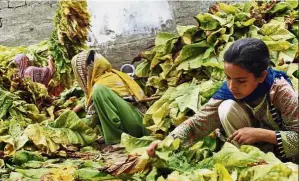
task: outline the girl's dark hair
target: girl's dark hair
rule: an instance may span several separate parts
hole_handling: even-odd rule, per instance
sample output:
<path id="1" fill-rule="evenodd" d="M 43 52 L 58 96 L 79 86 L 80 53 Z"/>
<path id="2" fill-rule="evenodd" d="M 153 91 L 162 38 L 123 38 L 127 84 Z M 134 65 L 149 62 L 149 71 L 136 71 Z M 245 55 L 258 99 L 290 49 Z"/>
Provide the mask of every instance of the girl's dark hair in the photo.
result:
<path id="1" fill-rule="evenodd" d="M 252 73 L 256 77 L 260 77 L 262 72 L 267 69 L 270 63 L 270 58 L 269 51 L 265 43 L 262 41 L 258 39 L 254 38 L 246 38 L 244 39 L 240 39 L 234 42 L 225 53 L 224 56 L 224 61 L 241 67 Z"/>

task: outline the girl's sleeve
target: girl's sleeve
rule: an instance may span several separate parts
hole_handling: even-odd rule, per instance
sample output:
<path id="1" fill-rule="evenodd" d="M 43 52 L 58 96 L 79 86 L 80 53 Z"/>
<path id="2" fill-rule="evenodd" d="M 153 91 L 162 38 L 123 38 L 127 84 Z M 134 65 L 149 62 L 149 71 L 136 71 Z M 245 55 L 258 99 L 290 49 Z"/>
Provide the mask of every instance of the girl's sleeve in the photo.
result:
<path id="1" fill-rule="evenodd" d="M 276 80 L 272 87 L 270 91 L 270 96 L 272 99 L 273 105 L 280 111 L 283 123 L 284 131 L 276 131 L 276 135 L 278 146 L 278 148 L 283 156 L 290 157 L 296 155 L 299 153 L 298 149 L 299 145 L 299 136 L 298 132 L 299 127 L 298 112 L 298 93 L 293 88 L 285 79 L 281 78 Z"/>
<path id="2" fill-rule="evenodd" d="M 218 114 L 218 108 L 222 101 L 223 100 L 217 100 L 212 98 L 202 107 L 200 111 L 193 116 L 188 119 L 173 130 L 170 134 L 173 138 L 178 138 L 182 141 L 183 145 L 181 146 L 186 147 L 187 147 L 191 146 L 194 142 L 205 136 L 206 136 L 217 128 L 219 128 L 221 125 Z"/>

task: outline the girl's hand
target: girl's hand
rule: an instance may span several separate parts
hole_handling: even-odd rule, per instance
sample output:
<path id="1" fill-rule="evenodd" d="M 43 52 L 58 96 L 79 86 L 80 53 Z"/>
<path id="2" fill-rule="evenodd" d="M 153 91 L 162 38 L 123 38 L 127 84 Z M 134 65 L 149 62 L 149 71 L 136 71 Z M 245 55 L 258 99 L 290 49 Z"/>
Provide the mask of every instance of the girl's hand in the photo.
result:
<path id="1" fill-rule="evenodd" d="M 147 149 L 147 151 L 148 155 L 152 157 L 155 156 L 155 150 L 160 142 L 162 141 L 159 140 L 155 140 L 157 141 L 153 141 L 149 146 Z"/>
<path id="2" fill-rule="evenodd" d="M 251 145 L 257 142 L 261 141 L 261 130 L 260 128 L 244 127 L 234 132 L 228 139 L 228 141 L 234 140 L 235 141 L 240 144 L 247 144 Z"/>

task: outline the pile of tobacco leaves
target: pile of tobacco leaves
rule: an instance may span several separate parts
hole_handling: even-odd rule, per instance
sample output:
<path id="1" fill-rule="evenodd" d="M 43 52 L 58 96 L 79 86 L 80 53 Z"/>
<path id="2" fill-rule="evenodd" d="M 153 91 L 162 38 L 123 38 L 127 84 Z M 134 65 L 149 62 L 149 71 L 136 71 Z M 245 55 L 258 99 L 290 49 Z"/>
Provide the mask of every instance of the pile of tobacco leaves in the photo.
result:
<path id="1" fill-rule="evenodd" d="M 133 61 L 141 61 L 137 67 L 137 81 L 145 91 L 148 97 L 161 96 L 158 100 L 147 103 L 148 109 L 144 116 L 144 123 L 151 132 L 150 136 L 136 138 L 123 133 L 120 145 L 106 145 L 101 143 L 98 126 L 86 120 L 84 111 L 77 114 L 71 110 L 77 105 L 84 103 L 84 92 L 74 83 L 70 62 L 73 56 L 87 47 L 85 43 L 90 23 L 90 17 L 86 1 L 64 1 L 58 1 L 58 8 L 54 17 L 54 29 L 50 38 L 36 45 L 16 47 L 8 47 L 0 46 L 0 180 L 45 180 L 50 181 L 87 180 L 133 180 L 138 181 L 167 180 L 171 181 L 192 180 L 206 181 L 265 180 L 298 180 L 298 165 L 290 162 L 284 164 L 272 152 L 264 153 L 254 146 L 244 145 L 238 148 L 230 143 L 222 143 L 213 132 L 188 148 L 182 148 L 180 140 L 165 136 L 175 127 L 198 111 L 208 100 L 222 83 L 224 79 L 223 66 L 223 54 L 235 40 L 246 37 L 255 37 L 264 41 L 270 50 L 273 68 L 287 72 L 296 90 L 298 86 L 298 1 L 254 1 L 235 4 L 218 3 L 212 6 L 208 13 L 198 14 L 195 18 L 197 25 L 177 26 L 177 33 L 162 32 L 157 34 L 154 48 L 141 53 Z M 17 53 L 25 53 L 38 66 L 46 66 L 47 56 L 51 55 L 55 58 L 56 73 L 48 89 L 43 85 L 17 76 L 12 60 Z M 155 157 L 149 157 L 146 151 L 147 146 L 157 139 L 163 140 L 158 146 Z"/>

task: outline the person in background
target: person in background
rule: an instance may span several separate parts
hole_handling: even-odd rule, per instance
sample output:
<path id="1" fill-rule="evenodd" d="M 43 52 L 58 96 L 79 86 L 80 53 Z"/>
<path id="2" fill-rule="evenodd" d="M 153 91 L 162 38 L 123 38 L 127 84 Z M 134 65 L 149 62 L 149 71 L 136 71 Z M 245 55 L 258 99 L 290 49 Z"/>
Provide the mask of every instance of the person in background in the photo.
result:
<path id="1" fill-rule="evenodd" d="M 207 135 L 217 128 L 223 127 L 229 142 L 230 140 L 236 145 L 248 144 L 257 146 L 264 151 L 273 151 L 277 157 L 283 160 L 289 160 L 285 158 L 294 158 L 298 159 L 299 136 L 298 103 L 298 93 L 294 90 L 288 76 L 283 72 L 277 71 L 269 67 L 270 61 L 269 50 L 263 41 L 253 38 L 246 38 L 235 41 L 226 52 L 224 55 L 224 71 L 226 75 L 226 80 L 207 103 L 203 106 L 199 112 L 181 124 L 172 131 L 169 136 L 180 139 L 184 147 L 188 147 L 201 138 Z M 148 147 L 147 151 L 149 155 L 153 156 L 159 141 L 155 141 Z"/>
<path id="2" fill-rule="evenodd" d="M 13 61 L 16 66 L 18 69 L 18 74 L 20 78 L 30 78 L 31 81 L 36 82 L 43 84 L 47 87 L 48 87 L 49 82 L 53 76 L 55 72 L 55 67 L 54 60 L 52 56 L 49 56 L 48 62 L 48 66 L 44 67 L 42 67 L 30 66 L 29 58 L 24 54 L 19 54 L 15 56 L 14 61 Z"/>
<path id="3" fill-rule="evenodd" d="M 85 101 L 85 105 L 78 105 L 73 109 L 76 113 L 85 107 L 85 108 L 89 122 L 88 124 L 94 126 L 99 125 L 100 129 L 100 133 L 106 144 L 114 144 L 120 142 L 121 134 L 124 132 L 136 137 L 141 137 L 147 134 L 142 123 L 143 117 L 139 110 L 134 107 L 123 99 L 125 97 L 134 97 L 134 99 L 138 101 L 143 99 L 144 95 L 143 91 L 135 81 L 127 74 L 113 69 L 111 65 L 106 58 L 92 50 L 87 50 L 78 54 L 72 58 L 72 66 L 75 77 L 86 96 Z"/>

